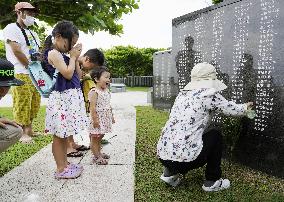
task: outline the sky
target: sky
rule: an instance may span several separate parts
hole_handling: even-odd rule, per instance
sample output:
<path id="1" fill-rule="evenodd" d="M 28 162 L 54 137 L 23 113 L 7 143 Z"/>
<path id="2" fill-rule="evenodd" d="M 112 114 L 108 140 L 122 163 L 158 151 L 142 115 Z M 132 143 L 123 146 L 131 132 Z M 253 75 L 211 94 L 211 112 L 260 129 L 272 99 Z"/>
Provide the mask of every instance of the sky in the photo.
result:
<path id="1" fill-rule="evenodd" d="M 123 18 L 120 22 L 124 27 L 124 33 L 120 37 L 111 35 L 106 32 L 99 32 L 94 34 L 93 36 L 89 34 L 80 33 L 80 40 L 83 44 L 83 51 L 94 47 L 107 49 L 117 45 L 132 45 L 141 48 L 145 47 L 162 48 L 166 48 L 171 47 L 172 37 L 172 19 L 206 7 L 211 5 L 211 0 L 140 0 L 139 7 L 131 13 L 123 16 Z"/>
<path id="2" fill-rule="evenodd" d="M 162 48 L 166 48 L 171 47 L 172 37 L 172 19 L 206 7 L 211 5 L 211 0 L 140 0 L 139 9 L 133 10 L 133 12 L 123 16 L 123 18 L 118 22 L 124 26 L 124 33 L 120 37 L 111 35 L 106 32 L 98 32 L 93 35 L 80 32 L 79 42 L 83 43 L 83 52 L 84 52 L 91 48 L 100 48 L 107 49 L 119 45 L 123 45 L 125 46 L 130 45 L 141 48 L 145 47 Z M 0 39 L 2 38 L 1 31 L 0 32 Z M 47 31 L 51 33 L 51 30 Z"/>

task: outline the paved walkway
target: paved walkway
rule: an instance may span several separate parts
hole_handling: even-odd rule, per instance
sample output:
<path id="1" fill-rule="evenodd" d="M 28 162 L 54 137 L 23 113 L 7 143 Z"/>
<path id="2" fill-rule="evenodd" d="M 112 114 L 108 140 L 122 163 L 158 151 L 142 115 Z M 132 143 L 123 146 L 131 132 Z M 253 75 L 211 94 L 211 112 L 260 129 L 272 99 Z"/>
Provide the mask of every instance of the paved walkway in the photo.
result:
<path id="1" fill-rule="evenodd" d="M 147 102 L 147 93 L 145 92 L 125 92 L 121 93 L 112 93 L 112 103 L 115 104 L 119 104 L 124 106 L 128 106 L 130 105 L 134 106 L 141 105 L 145 105 Z M 5 97 L 0 100 L 0 107 L 12 107 L 12 103 L 13 103 L 11 94 L 7 94 Z M 48 99 L 46 98 L 42 98 L 41 101 L 41 105 L 47 105 Z"/>
<path id="2" fill-rule="evenodd" d="M 109 165 L 101 166 L 91 164 L 91 154 L 89 150 L 82 158 L 70 158 L 69 161 L 79 163 L 84 166 L 84 170 L 82 176 L 74 180 L 57 180 L 52 177 L 55 167 L 55 163 L 51 151 L 51 144 L 45 147 L 30 158 L 4 176 L 0 178 L 0 201 L 34 201 L 41 202 L 50 201 L 54 202 L 61 201 L 87 201 L 94 202 L 98 201 L 103 202 L 130 202 L 134 201 L 134 172 L 135 150 L 136 124 L 136 113 L 134 105 L 147 105 L 147 94 L 143 92 L 129 92 L 125 93 L 120 93 L 112 94 L 112 100 L 116 121 L 113 132 L 104 138 L 109 139 L 110 143 L 103 147 L 103 151 L 111 155 Z M 0 106 L 9 106 L 9 97 L 0 102 Z M 88 137 L 86 134 L 80 142 L 88 145 Z M 45 99 L 42 104 L 46 103 Z"/>

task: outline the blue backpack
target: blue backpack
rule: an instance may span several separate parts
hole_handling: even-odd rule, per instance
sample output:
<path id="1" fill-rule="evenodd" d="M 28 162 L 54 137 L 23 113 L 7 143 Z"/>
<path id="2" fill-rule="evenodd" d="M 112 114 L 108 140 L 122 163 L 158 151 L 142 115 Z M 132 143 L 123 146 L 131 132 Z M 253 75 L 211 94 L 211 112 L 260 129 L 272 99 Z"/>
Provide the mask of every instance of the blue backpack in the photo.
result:
<path id="1" fill-rule="evenodd" d="M 54 72 L 53 77 L 50 77 L 44 70 L 42 66 L 40 61 L 34 61 L 29 64 L 28 68 L 31 79 L 34 85 L 42 97 L 47 98 L 48 98 L 54 87 L 58 73 L 58 71 L 59 70 L 55 69 L 55 74 Z"/>

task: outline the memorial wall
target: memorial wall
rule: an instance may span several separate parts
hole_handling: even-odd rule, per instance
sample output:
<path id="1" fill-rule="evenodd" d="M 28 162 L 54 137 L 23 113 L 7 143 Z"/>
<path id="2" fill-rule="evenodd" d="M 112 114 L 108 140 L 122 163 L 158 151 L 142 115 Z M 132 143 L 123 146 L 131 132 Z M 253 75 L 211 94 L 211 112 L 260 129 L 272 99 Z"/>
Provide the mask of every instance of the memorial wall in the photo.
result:
<path id="1" fill-rule="evenodd" d="M 169 78 L 176 78 L 178 82 L 165 82 L 162 86 L 174 84 L 181 90 L 190 80 L 190 71 L 195 64 L 201 62 L 209 62 L 217 68 L 218 78 L 224 81 L 229 88 L 222 94 L 229 99 L 241 103 L 251 101 L 255 103 L 256 118 L 252 120 L 243 118 L 242 134 L 238 142 L 235 154 L 236 160 L 255 168 L 284 178 L 284 44 L 284 0 L 227 0 L 222 3 L 173 19 L 172 49 L 166 60 L 171 60 L 168 64 L 164 63 L 163 71 L 168 72 L 165 77 L 167 81 L 173 81 Z M 156 90 L 160 80 L 165 81 L 155 65 L 160 64 L 162 60 L 157 57 L 154 62 L 154 78 L 157 82 Z M 213 122 L 222 122 L 218 114 L 213 118 Z M 155 96 L 159 94 L 159 99 L 163 100 L 165 96 L 158 93 L 154 96 L 154 100 L 158 100 Z M 175 95 L 176 91 L 171 94 L 171 101 Z M 172 101 L 165 105 L 170 108 Z"/>

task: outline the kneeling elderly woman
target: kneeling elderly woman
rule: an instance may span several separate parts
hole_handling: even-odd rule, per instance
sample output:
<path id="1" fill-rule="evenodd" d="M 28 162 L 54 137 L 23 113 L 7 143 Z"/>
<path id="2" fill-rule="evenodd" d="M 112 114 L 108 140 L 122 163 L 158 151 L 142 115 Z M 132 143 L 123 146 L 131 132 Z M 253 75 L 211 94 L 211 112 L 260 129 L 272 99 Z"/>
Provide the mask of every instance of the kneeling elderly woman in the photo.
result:
<path id="1" fill-rule="evenodd" d="M 162 131 L 157 147 L 157 155 L 164 167 L 164 171 L 160 178 L 165 182 L 173 186 L 177 186 L 181 181 L 178 174 L 185 174 L 189 171 L 205 165 L 206 163 L 205 181 L 202 187 L 204 191 L 218 191 L 230 187 L 230 180 L 221 178 L 222 137 L 220 132 L 215 129 L 207 129 L 211 112 L 215 111 L 223 113 L 227 115 L 233 115 L 238 116 L 245 115 L 248 108 L 252 107 L 253 103 L 251 102 L 244 104 L 237 104 L 231 101 L 227 101 L 219 92 L 227 88 L 224 83 L 217 79 L 215 67 L 207 63 L 199 63 L 192 68 L 191 75 L 191 80 L 178 95 L 172 108 L 169 118 Z"/>

